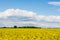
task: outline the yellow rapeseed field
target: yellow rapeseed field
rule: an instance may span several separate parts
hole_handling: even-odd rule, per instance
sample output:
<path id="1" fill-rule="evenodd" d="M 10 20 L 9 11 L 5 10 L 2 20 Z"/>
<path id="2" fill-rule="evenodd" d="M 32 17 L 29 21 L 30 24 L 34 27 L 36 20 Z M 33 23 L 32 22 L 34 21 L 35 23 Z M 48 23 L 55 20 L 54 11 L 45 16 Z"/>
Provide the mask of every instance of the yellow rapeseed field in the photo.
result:
<path id="1" fill-rule="evenodd" d="M 0 40 L 60 40 L 60 29 L 45 29 L 33 28 L 0 28 Z"/>

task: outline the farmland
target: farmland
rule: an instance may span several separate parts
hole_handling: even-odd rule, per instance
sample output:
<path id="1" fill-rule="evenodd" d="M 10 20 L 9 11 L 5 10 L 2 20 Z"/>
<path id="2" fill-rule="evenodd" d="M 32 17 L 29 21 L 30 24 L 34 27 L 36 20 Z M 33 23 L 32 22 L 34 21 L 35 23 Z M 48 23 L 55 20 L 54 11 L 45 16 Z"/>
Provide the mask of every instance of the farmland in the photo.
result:
<path id="1" fill-rule="evenodd" d="M 0 40 L 60 40 L 60 29 L 46 29 L 34 28 L 0 28 Z"/>

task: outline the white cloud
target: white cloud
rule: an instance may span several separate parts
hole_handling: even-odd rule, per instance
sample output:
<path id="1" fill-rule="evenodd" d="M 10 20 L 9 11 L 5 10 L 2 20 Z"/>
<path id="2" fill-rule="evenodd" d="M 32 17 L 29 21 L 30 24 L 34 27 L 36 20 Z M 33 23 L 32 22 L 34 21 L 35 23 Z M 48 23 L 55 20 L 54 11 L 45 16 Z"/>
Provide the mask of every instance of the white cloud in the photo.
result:
<path id="1" fill-rule="evenodd" d="M 60 6 L 60 2 L 48 2 L 48 4 L 56 6 Z"/>
<path id="2" fill-rule="evenodd" d="M 8 9 L 2 12 L 0 12 L 0 23 L 4 24 L 4 26 L 11 26 L 16 25 L 20 25 L 23 24 L 21 25 L 25 24 L 23 25 L 28 24 L 33 25 L 31 24 L 35 25 L 34 21 L 36 21 L 36 15 L 37 17 L 36 13 L 30 11 L 18 9 Z M 26 22 L 25 23 L 25 21 L 26 21 Z"/>
<path id="3" fill-rule="evenodd" d="M 0 12 L 0 18 L 3 17 L 3 18 L 7 18 L 9 16 L 24 16 L 31 17 L 36 15 L 36 13 L 24 10 L 18 9 L 8 9 L 2 12 Z"/>
<path id="4" fill-rule="evenodd" d="M 49 22 L 60 22 L 60 16 L 47 16 L 45 20 Z"/>
<path id="5" fill-rule="evenodd" d="M 7 26 L 12 26 L 17 25 L 18 26 L 31 25 L 41 27 L 60 27 L 60 16 L 49 15 L 51 16 L 38 15 L 34 12 L 25 10 L 17 9 L 7 9 L 7 10 L 0 12 L 0 25 Z"/>

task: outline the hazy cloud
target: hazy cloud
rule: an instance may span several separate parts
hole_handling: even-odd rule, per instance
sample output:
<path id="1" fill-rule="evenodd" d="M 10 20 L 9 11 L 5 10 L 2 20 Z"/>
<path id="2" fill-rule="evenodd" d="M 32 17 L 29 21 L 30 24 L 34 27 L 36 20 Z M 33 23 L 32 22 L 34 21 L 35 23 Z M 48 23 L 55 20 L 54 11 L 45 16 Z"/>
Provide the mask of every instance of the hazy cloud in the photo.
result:
<path id="1" fill-rule="evenodd" d="M 60 6 L 60 2 L 48 2 L 48 4 L 56 6 Z"/>
<path id="2" fill-rule="evenodd" d="M 60 16 L 49 15 L 49 16 L 42 15 L 38 15 L 34 12 L 25 10 L 17 9 L 7 9 L 7 10 L 0 12 L 0 25 L 7 26 L 15 26 L 13 25 L 21 26 L 28 25 L 32 26 L 45 27 L 60 27 Z"/>

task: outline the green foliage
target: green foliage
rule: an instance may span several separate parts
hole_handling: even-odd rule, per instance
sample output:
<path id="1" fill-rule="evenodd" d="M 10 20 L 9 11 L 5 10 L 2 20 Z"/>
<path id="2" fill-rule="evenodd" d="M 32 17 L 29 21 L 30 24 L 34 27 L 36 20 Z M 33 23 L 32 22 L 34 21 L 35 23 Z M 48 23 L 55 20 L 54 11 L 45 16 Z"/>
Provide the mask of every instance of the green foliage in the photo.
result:
<path id="1" fill-rule="evenodd" d="M 17 27 L 16 25 L 13 27 L 0 27 L 3 28 L 41 28 L 41 27 L 29 26 L 25 26 Z"/>
<path id="2" fill-rule="evenodd" d="M 15 28 L 17 28 L 16 24 L 14 27 Z"/>
<path id="3" fill-rule="evenodd" d="M 1 27 L 4 28 L 8 28 L 6 27 Z"/>
<path id="4" fill-rule="evenodd" d="M 39 27 L 31 26 L 24 26 L 21 28 L 37 28 Z"/>

